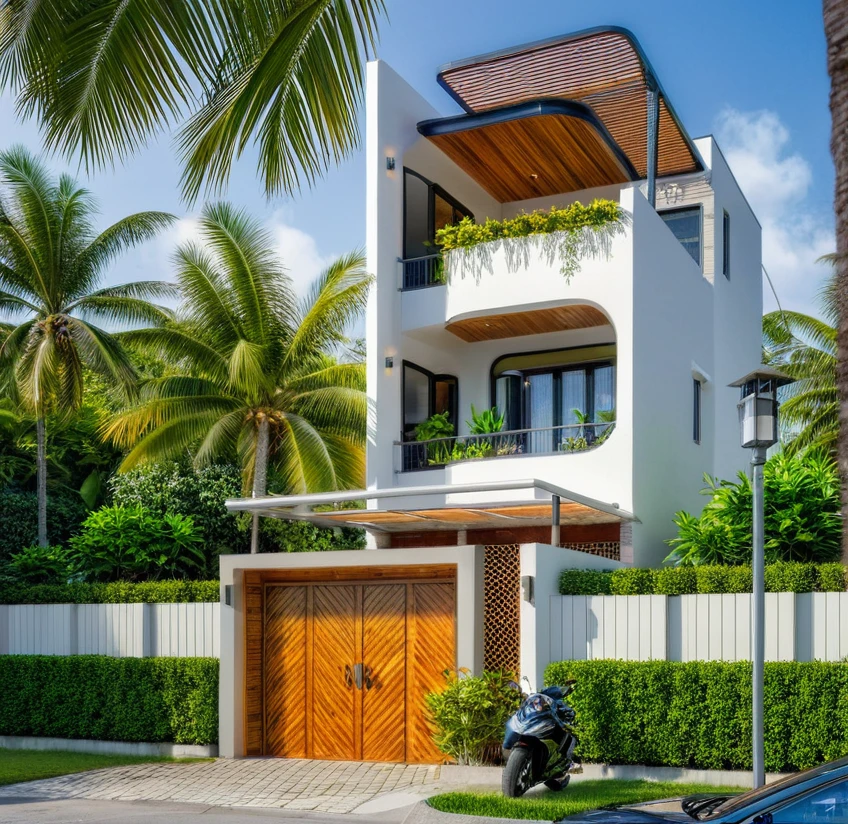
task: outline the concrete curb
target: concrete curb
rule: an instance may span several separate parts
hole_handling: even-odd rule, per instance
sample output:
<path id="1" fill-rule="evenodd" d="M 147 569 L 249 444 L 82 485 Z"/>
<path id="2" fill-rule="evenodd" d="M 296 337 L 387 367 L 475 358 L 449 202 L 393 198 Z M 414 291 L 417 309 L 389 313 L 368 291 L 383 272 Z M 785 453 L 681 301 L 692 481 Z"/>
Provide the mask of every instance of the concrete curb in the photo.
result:
<path id="1" fill-rule="evenodd" d="M 55 738 L 27 736 L 0 736 L 0 748 L 16 750 L 46 750 L 109 754 L 168 757 L 181 758 L 199 758 L 218 757 L 218 745 L 185 745 L 169 743 L 129 742 Z"/>
<path id="2" fill-rule="evenodd" d="M 405 824 L 516 824 L 516 819 L 507 819 L 449 813 L 436 810 L 425 801 L 421 801 L 412 808 L 402 823 Z"/>

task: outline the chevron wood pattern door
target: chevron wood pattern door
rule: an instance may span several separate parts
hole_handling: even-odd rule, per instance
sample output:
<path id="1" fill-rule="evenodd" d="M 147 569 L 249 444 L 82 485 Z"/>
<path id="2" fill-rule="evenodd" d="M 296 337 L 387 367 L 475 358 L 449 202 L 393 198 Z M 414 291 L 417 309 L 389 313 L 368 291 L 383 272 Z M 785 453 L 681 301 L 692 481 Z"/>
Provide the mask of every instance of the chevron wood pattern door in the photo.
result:
<path id="1" fill-rule="evenodd" d="M 264 754 L 283 757 L 418 763 L 439 763 L 443 758 L 432 743 L 430 728 L 426 721 L 424 695 L 444 685 L 443 670 L 455 668 L 455 589 L 453 581 L 416 581 L 311 582 L 300 585 L 266 585 L 264 599 L 263 693 L 264 697 Z M 356 684 L 356 664 L 360 664 L 361 688 Z"/>
<path id="2" fill-rule="evenodd" d="M 346 666 L 351 668 L 360 660 L 361 628 L 361 587 L 336 585 L 324 586 L 312 586 L 312 653 L 311 684 L 307 684 L 306 699 L 311 706 L 311 725 L 307 723 L 311 745 L 310 757 L 318 759 L 359 760 L 361 748 L 361 728 L 360 693 L 346 678 Z"/>
<path id="3" fill-rule="evenodd" d="M 417 583 L 409 585 L 407 664 L 407 761 L 411 763 L 438 763 L 444 759 L 432 740 L 432 729 L 426 718 L 425 694 L 445 688 L 444 671 L 456 669 L 455 616 L 455 587 L 452 583 Z"/>
<path id="4" fill-rule="evenodd" d="M 362 720 L 363 740 L 362 759 L 368 761 L 403 762 L 405 758 L 406 650 L 406 585 L 402 584 L 363 586 L 363 660 L 365 680 L 362 692 Z"/>
<path id="5" fill-rule="evenodd" d="M 306 706 L 303 697 L 306 692 L 306 664 L 307 642 L 306 634 L 307 596 L 308 590 L 306 586 L 269 588 L 266 593 L 265 614 L 264 675 L 265 715 L 265 754 L 293 758 L 305 758 L 307 754 L 306 741 Z"/>

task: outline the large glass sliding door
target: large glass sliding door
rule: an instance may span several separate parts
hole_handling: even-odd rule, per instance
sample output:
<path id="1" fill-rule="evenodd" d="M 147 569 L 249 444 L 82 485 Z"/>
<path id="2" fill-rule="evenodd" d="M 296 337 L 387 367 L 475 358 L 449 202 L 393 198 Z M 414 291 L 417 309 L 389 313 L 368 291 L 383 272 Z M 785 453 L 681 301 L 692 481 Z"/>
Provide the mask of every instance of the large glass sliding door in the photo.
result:
<path id="1" fill-rule="evenodd" d="M 529 429 L 540 430 L 529 433 L 527 445 L 527 451 L 540 454 L 554 452 L 554 446 L 555 434 L 552 428 L 555 424 L 554 383 L 554 376 L 551 372 L 528 375 L 525 385 L 526 397 L 525 408 Z"/>

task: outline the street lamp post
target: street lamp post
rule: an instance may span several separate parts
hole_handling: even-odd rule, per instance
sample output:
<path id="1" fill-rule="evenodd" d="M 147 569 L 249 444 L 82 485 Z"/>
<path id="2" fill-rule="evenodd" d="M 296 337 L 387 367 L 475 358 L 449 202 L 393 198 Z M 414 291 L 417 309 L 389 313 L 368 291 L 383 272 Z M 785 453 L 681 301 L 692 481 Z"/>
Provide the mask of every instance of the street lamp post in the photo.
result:
<path id="1" fill-rule="evenodd" d="M 771 368 L 763 366 L 729 385 L 741 389 L 741 398 L 738 406 L 742 448 L 751 449 L 753 504 L 752 535 L 753 550 L 752 567 L 753 580 L 752 607 L 752 685 L 753 701 L 752 714 L 753 782 L 754 789 L 765 784 L 764 753 L 764 728 L 763 719 L 765 595 L 764 570 L 764 495 L 763 470 L 768 448 L 778 442 L 778 388 L 792 382 L 791 378 Z"/>

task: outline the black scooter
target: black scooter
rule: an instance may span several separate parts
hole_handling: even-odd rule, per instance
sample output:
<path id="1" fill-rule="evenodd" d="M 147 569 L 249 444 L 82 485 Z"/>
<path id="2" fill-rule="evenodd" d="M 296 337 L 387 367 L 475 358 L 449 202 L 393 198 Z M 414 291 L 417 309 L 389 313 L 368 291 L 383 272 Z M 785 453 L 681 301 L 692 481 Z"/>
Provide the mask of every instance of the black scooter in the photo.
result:
<path id="1" fill-rule="evenodd" d="M 573 731 L 575 711 L 563 701 L 573 690 L 576 682 L 572 680 L 561 686 L 552 686 L 526 697 L 514 715 L 507 721 L 503 747 L 506 762 L 502 779 L 502 790 L 506 797 L 519 797 L 539 783 L 544 783 L 549 789 L 560 791 L 568 785 L 572 773 L 583 770 L 575 767 L 573 752 L 578 741 Z"/>

